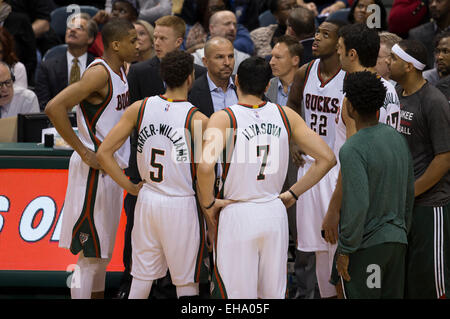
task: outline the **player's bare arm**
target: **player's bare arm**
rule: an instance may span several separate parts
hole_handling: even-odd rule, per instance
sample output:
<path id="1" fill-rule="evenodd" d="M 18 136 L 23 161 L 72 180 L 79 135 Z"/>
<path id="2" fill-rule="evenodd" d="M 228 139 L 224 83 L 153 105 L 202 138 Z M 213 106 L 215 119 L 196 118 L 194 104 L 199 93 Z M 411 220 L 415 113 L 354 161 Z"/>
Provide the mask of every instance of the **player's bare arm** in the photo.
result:
<path id="1" fill-rule="evenodd" d="M 425 192 L 441 180 L 444 175 L 450 170 L 450 152 L 444 152 L 436 155 L 430 164 L 422 175 L 415 181 L 414 186 L 414 192 L 415 198 Z"/>
<path id="2" fill-rule="evenodd" d="M 296 72 L 294 76 L 294 78 L 290 91 L 288 98 L 287 105 L 289 107 L 296 111 L 299 115 L 301 111 L 301 104 L 303 96 L 303 91 L 304 83 L 306 75 L 306 71 L 308 64 L 305 64 L 299 68 Z"/>
<path id="3" fill-rule="evenodd" d="M 329 204 L 328 209 L 323 221 L 322 226 L 322 230 L 324 230 L 324 240 L 332 244 L 336 243 L 338 239 L 338 227 L 340 216 L 340 210 L 342 202 L 342 178 L 340 170 L 339 172 L 338 179 Z M 357 132 L 355 122 L 348 114 L 346 104 L 347 106 L 348 99 L 344 98 L 341 111 L 341 115 L 344 123 L 346 127 L 346 137 L 347 139 L 353 135 Z"/>
<path id="4" fill-rule="evenodd" d="M 68 117 L 67 112 L 82 101 L 86 99 L 93 104 L 99 103 L 103 100 L 107 93 L 108 74 L 104 67 L 100 66 L 95 66 L 86 70 L 81 80 L 67 87 L 52 99 L 46 106 L 45 111 L 56 129 L 61 136 L 81 157 L 86 164 L 95 169 L 101 169 L 95 157 L 95 153 L 87 148 L 81 141 L 75 133 Z"/>
<path id="5" fill-rule="evenodd" d="M 293 84 L 292 84 L 288 98 L 287 105 L 289 107 L 296 111 L 300 116 L 301 112 L 301 107 L 303 95 L 303 91 L 304 83 L 306 75 L 307 63 L 297 70 L 294 76 Z M 303 152 L 299 148 L 298 146 L 291 142 L 290 145 L 290 152 L 293 159 L 294 164 L 299 167 L 304 165 L 304 161 L 302 157 Z"/>
<path id="6" fill-rule="evenodd" d="M 292 129 L 291 136 L 292 140 L 308 155 L 314 158 L 315 162 L 311 166 L 303 177 L 290 187 L 290 190 L 298 197 L 314 185 L 337 163 L 333 152 L 320 136 L 308 127 L 302 118 L 289 107 L 284 107 L 287 116 Z M 280 197 L 287 208 L 294 204 L 296 199 L 294 197 L 288 190 L 280 195 Z"/>
<path id="7" fill-rule="evenodd" d="M 226 144 L 226 138 L 227 128 L 230 128 L 228 116 L 224 110 L 213 113 L 208 122 L 205 133 L 202 156 L 198 165 L 197 176 L 198 193 L 200 204 L 206 220 L 208 228 L 208 236 L 214 243 L 215 237 L 215 233 L 217 226 L 218 212 L 232 201 L 215 199 L 214 193 L 215 171 L 215 165 Z"/>
<path id="8" fill-rule="evenodd" d="M 132 195 L 137 196 L 145 181 L 141 181 L 139 184 L 135 184 L 130 181 L 118 164 L 114 157 L 114 153 L 127 141 L 134 128 L 135 128 L 139 111 L 142 101 L 137 101 L 127 108 L 120 120 L 112 129 L 105 138 L 98 149 L 96 156 L 98 161 L 106 173 L 109 174 L 114 181 Z"/>

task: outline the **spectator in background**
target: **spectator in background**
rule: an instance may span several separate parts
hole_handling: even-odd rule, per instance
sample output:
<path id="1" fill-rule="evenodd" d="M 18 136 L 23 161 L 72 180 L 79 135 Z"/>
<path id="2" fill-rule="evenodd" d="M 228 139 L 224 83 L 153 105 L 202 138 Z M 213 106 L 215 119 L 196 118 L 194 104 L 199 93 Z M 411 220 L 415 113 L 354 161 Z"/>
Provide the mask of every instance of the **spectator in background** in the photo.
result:
<path id="1" fill-rule="evenodd" d="M 14 37 L 16 53 L 19 59 L 25 66 L 27 74 L 28 86 L 33 87 L 34 85 L 34 75 L 37 63 L 36 44 L 35 36 L 30 22 L 28 18 L 24 13 L 12 12 L 12 9 L 10 5 L 2 0 L 0 0 L 0 24 Z"/>
<path id="2" fill-rule="evenodd" d="M 99 27 L 107 22 L 111 17 L 118 18 L 122 18 L 128 20 L 133 23 L 137 20 L 140 10 L 139 3 L 135 0 L 112 0 L 112 10 L 110 14 L 103 10 L 98 11 L 97 13 L 93 18 Z M 102 33 L 98 32 L 96 37 L 94 43 L 90 46 L 88 51 L 97 57 L 102 55 L 104 50 L 103 45 L 101 34 Z"/>
<path id="3" fill-rule="evenodd" d="M 439 81 L 444 78 L 450 74 L 450 29 L 449 31 L 443 32 L 437 35 L 435 41 L 434 50 L 436 65 L 433 69 L 423 72 L 423 77 L 432 85 L 436 86 Z"/>
<path id="4" fill-rule="evenodd" d="M 92 54 L 87 52 L 89 46 L 94 40 L 98 31 L 97 25 L 87 13 L 82 13 L 73 17 L 66 30 L 65 41 L 68 49 L 60 53 L 43 61 L 38 68 L 36 74 L 36 84 L 35 91 L 38 97 L 41 110 L 45 108 L 46 104 L 61 91 L 69 85 L 80 79 L 85 69 L 95 59 Z"/>
<path id="5" fill-rule="evenodd" d="M 441 75 L 440 80 L 436 83 L 436 87 L 447 97 L 450 103 L 450 32 L 445 32 L 441 37 L 435 50 L 437 63 L 437 67 Z"/>
<path id="6" fill-rule="evenodd" d="M 151 24 L 144 20 L 137 20 L 134 24 L 135 28 L 136 28 L 139 46 L 139 56 L 137 62 L 145 61 L 155 56 L 154 47 L 153 49 L 154 44 L 154 40 L 153 36 L 154 28 Z"/>
<path id="7" fill-rule="evenodd" d="M 7 63 L 0 60 L 0 118 L 12 117 L 18 114 L 33 113 L 39 113 L 39 104 L 36 96 L 33 91 L 22 87 L 13 87 L 14 77 Z"/>
<path id="8" fill-rule="evenodd" d="M 287 28 L 286 23 L 288 16 L 291 10 L 297 6 L 296 0 L 270 0 L 269 7 L 271 12 L 277 20 L 277 24 L 272 24 L 268 26 L 258 28 L 252 31 L 250 35 L 255 47 L 255 53 L 256 55 L 264 58 L 270 55 L 273 47 L 275 43 L 275 39 L 280 36 L 286 33 Z"/>
<path id="9" fill-rule="evenodd" d="M 27 76 L 26 69 L 23 63 L 20 62 L 15 52 L 15 46 L 14 39 L 10 33 L 4 28 L 0 26 L 0 61 L 3 61 L 8 64 L 12 71 L 15 77 L 14 86 L 18 86 L 26 88 L 28 87 Z"/>
<path id="10" fill-rule="evenodd" d="M 138 19 L 144 20 L 152 24 L 159 18 L 163 16 L 170 15 L 172 11 L 172 1 L 168 0 L 138 0 L 140 8 Z"/>
<path id="11" fill-rule="evenodd" d="M 406 38 L 410 29 L 427 22 L 429 18 L 427 2 L 427 0 L 394 0 L 391 10 L 389 11 L 388 24 L 388 31 L 396 34 L 403 38 Z"/>
<path id="12" fill-rule="evenodd" d="M 237 20 L 235 15 L 233 12 L 224 10 L 225 11 L 219 11 L 215 13 L 211 16 L 209 25 L 210 37 L 223 37 L 228 39 L 232 44 L 236 38 L 237 24 Z M 250 56 L 246 53 L 240 51 L 234 48 L 234 65 L 233 74 L 236 74 L 239 64 L 244 60 Z M 194 63 L 200 65 L 204 65 L 203 60 L 202 60 L 205 55 L 205 48 L 201 48 L 196 50 L 193 54 L 194 58 Z"/>
<path id="13" fill-rule="evenodd" d="M 60 40 L 54 31 L 50 26 L 50 14 L 56 7 L 55 3 L 51 0 L 35 0 L 31 1 L 27 0 L 8 0 L 12 7 L 13 12 L 23 13 L 28 16 L 30 22 L 36 39 L 36 47 L 39 51 L 40 55 L 42 56 L 51 48 L 61 43 Z"/>
<path id="14" fill-rule="evenodd" d="M 312 44 L 314 40 L 314 36 L 316 28 L 315 25 L 314 13 L 310 10 L 303 7 L 299 7 L 292 10 L 289 14 L 287 21 L 287 27 L 286 34 L 295 37 L 300 43 L 303 47 L 303 52 L 300 63 L 300 66 L 311 61 L 313 59 L 312 52 Z"/>
<path id="15" fill-rule="evenodd" d="M 348 23 L 359 23 L 366 24 L 371 27 L 370 23 L 374 23 L 376 28 L 379 30 L 387 30 L 387 13 L 384 5 L 382 0 L 356 0 L 351 7 L 348 17 Z M 373 11 L 368 8 L 372 5 L 377 5 L 380 10 L 380 16 L 373 14 L 378 11 Z"/>
<path id="16" fill-rule="evenodd" d="M 420 41 L 426 47 L 427 51 L 427 60 L 426 69 L 430 69 L 434 67 L 434 48 L 433 41 L 436 35 L 450 27 L 450 0 L 429 0 L 429 11 L 433 20 L 427 23 L 418 26 L 410 30 L 408 39 Z"/>
<path id="17" fill-rule="evenodd" d="M 380 40 L 380 47 L 376 65 L 375 68 L 378 74 L 384 78 L 384 79 L 390 81 L 393 85 L 395 82 L 390 79 L 390 71 L 388 67 L 387 60 L 390 56 L 390 53 L 393 46 L 398 43 L 402 40 L 400 37 L 395 34 L 387 32 L 382 32 L 379 34 Z"/>

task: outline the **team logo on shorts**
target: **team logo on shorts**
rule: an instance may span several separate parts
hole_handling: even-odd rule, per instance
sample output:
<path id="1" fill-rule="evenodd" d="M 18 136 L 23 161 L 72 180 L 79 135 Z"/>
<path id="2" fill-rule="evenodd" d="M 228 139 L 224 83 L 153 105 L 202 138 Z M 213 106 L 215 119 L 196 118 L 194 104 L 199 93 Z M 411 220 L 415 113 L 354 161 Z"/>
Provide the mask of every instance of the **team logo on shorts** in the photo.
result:
<path id="1" fill-rule="evenodd" d="M 89 234 L 81 232 L 80 233 L 79 237 L 80 241 L 80 242 L 82 246 L 86 243 L 89 238 Z"/>

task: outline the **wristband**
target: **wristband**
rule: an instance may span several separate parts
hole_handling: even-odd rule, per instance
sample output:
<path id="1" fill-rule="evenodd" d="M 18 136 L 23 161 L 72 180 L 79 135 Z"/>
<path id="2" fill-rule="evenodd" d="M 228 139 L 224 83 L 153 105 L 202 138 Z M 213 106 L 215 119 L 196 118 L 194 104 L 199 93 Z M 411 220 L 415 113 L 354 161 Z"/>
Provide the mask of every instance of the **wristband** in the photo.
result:
<path id="1" fill-rule="evenodd" d="M 203 208 L 208 209 L 209 209 L 213 207 L 215 203 L 216 200 L 214 199 L 211 204 L 206 207 Z"/>
<path id="2" fill-rule="evenodd" d="M 297 201 L 298 200 L 298 196 L 290 189 L 288 190 L 295 199 Z"/>

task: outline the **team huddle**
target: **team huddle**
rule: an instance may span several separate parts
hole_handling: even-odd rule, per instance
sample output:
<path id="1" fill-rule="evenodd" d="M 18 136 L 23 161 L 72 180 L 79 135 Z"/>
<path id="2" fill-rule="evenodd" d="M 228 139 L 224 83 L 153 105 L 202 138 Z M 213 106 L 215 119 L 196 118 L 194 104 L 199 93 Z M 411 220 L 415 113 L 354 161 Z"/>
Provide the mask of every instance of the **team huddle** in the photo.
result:
<path id="1" fill-rule="evenodd" d="M 422 78 L 424 49 L 414 41 L 404 40 L 392 48 L 388 63 L 397 88 L 374 71 L 381 43 L 377 31 L 361 24 L 346 25 L 339 21 L 325 21 L 317 29 L 312 50 L 314 60 L 301 66 L 296 72 L 286 105 L 271 103 L 265 96 L 272 74 L 271 66 L 264 58 L 250 57 L 240 63 L 234 80 L 238 102 L 207 116 L 187 100 L 195 79 L 194 56 L 181 50 L 171 51 L 160 59 L 160 74 L 166 93 L 138 100 L 127 107 L 129 98 L 127 78 L 123 67 L 136 53 L 136 29 L 124 19 L 104 24 L 102 34 L 105 52 L 89 66 L 80 81 L 69 86 L 48 103 L 46 111 L 59 133 L 74 149 L 69 166 L 69 179 L 63 212 L 60 246 L 79 256 L 80 287 L 71 287 L 71 298 L 101 297 L 105 287 L 106 268 L 111 258 L 123 202 L 123 190 L 137 197 L 132 234 L 132 258 L 130 299 L 148 299 L 154 281 L 165 276 L 169 269 L 178 298 L 199 296 L 199 283 L 209 283 L 212 298 L 279 299 L 286 297 L 289 236 L 287 208 L 296 205 L 297 250 L 315 252 L 317 281 L 322 298 L 441 298 L 450 288 L 450 252 L 446 241 L 450 233 L 449 209 L 450 195 L 450 109 L 446 97 Z M 137 132 L 136 163 L 142 181 L 135 183 L 124 174 L 130 156 L 130 136 Z M 381 268 L 380 287 L 367 287 L 367 267 L 374 264 Z M 295 182 L 286 187 L 285 183 L 293 156 L 300 159 Z M 78 137 L 67 120 L 67 111 L 77 105 Z"/>

